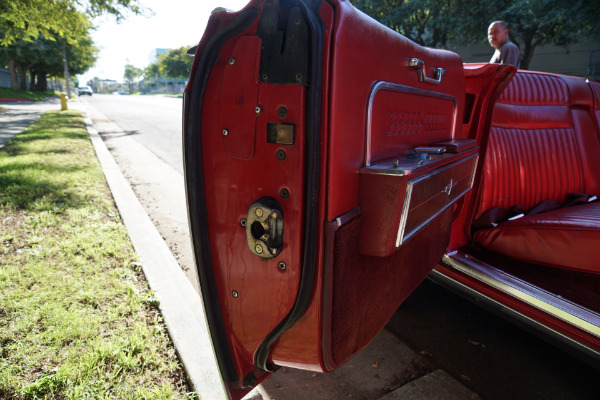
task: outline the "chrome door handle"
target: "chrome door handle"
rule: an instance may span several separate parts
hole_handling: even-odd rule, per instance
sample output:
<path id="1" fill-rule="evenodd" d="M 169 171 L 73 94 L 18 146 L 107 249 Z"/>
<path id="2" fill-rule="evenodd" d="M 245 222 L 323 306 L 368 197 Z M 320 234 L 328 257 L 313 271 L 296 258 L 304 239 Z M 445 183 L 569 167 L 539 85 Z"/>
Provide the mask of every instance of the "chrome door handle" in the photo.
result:
<path id="1" fill-rule="evenodd" d="M 408 66 L 416 70 L 417 72 L 419 82 L 424 82 L 435 85 L 439 85 L 441 83 L 442 77 L 447 71 L 443 68 L 439 67 L 434 68 L 434 78 L 430 78 L 426 76 L 425 67 L 425 62 L 419 59 L 415 58 L 410 58 L 408 61 Z"/>

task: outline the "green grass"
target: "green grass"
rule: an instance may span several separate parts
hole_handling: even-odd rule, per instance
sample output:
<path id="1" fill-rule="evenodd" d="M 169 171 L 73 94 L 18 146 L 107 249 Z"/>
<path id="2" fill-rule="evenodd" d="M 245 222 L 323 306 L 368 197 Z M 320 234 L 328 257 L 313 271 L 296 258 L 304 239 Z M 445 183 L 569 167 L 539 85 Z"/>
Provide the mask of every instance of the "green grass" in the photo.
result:
<path id="1" fill-rule="evenodd" d="M 184 374 L 157 308 L 157 302 L 147 284 L 108 188 L 79 113 L 74 111 L 48 113 L 0 150 L 0 399 L 192 399 Z"/>
<path id="2" fill-rule="evenodd" d="M 51 96 L 55 95 L 54 91 L 35 92 L 31 91 L 15 91 L 9 88 L 0 88 L 0 98 L 9 98 L 14 99 L 14 98 L 34 100 L 41 100 Z"/>

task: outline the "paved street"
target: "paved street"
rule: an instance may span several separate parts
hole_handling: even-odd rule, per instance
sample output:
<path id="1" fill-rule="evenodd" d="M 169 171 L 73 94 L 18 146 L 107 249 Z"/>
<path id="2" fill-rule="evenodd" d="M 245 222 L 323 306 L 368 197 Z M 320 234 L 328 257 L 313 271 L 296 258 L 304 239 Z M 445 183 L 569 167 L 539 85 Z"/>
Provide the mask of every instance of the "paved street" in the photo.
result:
<path id="1" fill-rule="evenodd" d="M 438 385 L 447 389 L 452 388 L 451 392 L 436 392 L 438 398 L 468 398 L 477 394 L 486 399 L 525 398 L 567 399 L 596 399 L 600 390 L 600 372 L 487 312 L 428 282 L 420 287 L 397 312 L 385 331 L 347 366 L 328 376 L 287 369 L 280 370 L 262 385 L 262 392 L 256 394 L 256 398 L 296 399 L 379 398 L 390 390 L 396 390 L 400 398 L 432 398 L 437 396 L 425 390 Z M 181 163 L 181 99 L 147 96 L 95 96 L 81 99 L 98 130 L 149 214 L 192 281 L 196 278 L 191 265 L 190 247 L 187 241 L 187 219 L 185 212 Z"/>

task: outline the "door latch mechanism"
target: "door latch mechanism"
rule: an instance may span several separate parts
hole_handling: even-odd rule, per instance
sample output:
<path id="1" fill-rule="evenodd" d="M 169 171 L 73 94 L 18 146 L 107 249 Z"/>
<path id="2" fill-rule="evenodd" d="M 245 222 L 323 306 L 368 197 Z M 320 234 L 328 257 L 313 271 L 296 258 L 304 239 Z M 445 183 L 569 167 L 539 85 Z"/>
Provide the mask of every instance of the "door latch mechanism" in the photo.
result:
<path id="1" fill-rule="evenodd" d="M 282 251 L 283 241 L 283 210 L 280 204 L 274 199 L 270 197 L 262 197 L 250 206 L 247 216 L 246 229 L 246 234 L 248 246 L 252 253 L 262 258 L 268 259 L 276 257 Z"/>

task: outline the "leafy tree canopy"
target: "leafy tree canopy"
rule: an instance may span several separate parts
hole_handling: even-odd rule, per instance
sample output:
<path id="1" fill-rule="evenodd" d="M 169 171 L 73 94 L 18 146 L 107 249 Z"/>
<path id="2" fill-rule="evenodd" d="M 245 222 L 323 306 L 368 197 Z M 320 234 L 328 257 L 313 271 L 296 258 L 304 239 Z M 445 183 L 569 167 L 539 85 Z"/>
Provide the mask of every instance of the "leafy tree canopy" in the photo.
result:
<path id="1" fill-rule="evenodd" d="M 128 81 L 132 81 L 136 79 L 141 76 L 143 71 L 139 68 L 136 67 L 131 64 L 127 64 L 126 66 L 125 64 L 124 78 L 128 80 Z"/>
<path id="2" fill-rule="evenodd" d="M 128 82 L 130 93 L 133 93 L 134 85 L 134 81 L 138 78 L 143 74 L 143 71 L 139 68 L 138 68 L 131 64 L 126 64 L 125 67 L 124 73 L 124 77 Z"/>
<path id="3" fill-rule="evenodd" d="M 127 11 L 139 14 L 145 11 L 139 4 L 139 0 L 10 0 L 1 0 L 0 5 L 0 46 L 8 46 L 20 40 L 32 41 L 40 36 L 49 37 L 56 36 L 67 39 L 72 38 L 71 28 L 78 18 L 75 14 L 83 12 L 92 18 L 103 14 L 113 14 L 119 22 L 123 19 Z"/>
<path id="4" fill-rule="evenodd" d="M 149 65 L 145 68 L 144 73 L 145 78 L 154 79 L 158 79 L 164 73 L 162 72 L 160 63 L 158 61 Z"/>
<path id="5" fill-rule="evenodd" d="M 166 76 L 172 78 L 186 78 L 189 76 L 193 60 L 193 58 L 186 54 L 190 46 L 185 46 L 177 49 L 172 49 L 167 52 L 167 54 L 159 57 L 160 70 L 163 71 Z"/>
<path id="6" fill-rule="evenodd" d="M 16 70 L 20 72 L 22 89 L 25 85 L 25 73 L 29 71 L 33 75 L 35 67 L 43 83 L 40 87 L 45 86 L 46 74 L 55 75 L 54 66 L 50 61 L 61 57 L 63 65 L 68 90 L 68 72 L 70 68 L 73 73 L 83 73 L 92 66 L 95 61 L 97 51 L 93 46 L 89 33 L 91 26 L 90 18 L 104 14 L 113 14 L 118 21 L 124 18 L 127 11 L 139 14 L 146 12 L 139 4 L 139 0 L 0 0 L 0 63 L 9 66 L 13 90 L 18 90 Z M 43 53 L 46 57 L 38 57 L 31 51 L 53 47 L 56 53 L 48 54 L 39 50 L 38 55 Z M 48 42 L 58 42 L 60 45 L 54 46 Z"/>
<path id="7" fill-rule="evenodd" d="M 509 26 L 510 39 L 520 47 L 522 60 L 521 67 L 526 69 L 533 56 L 535 49 L 546 44 L 553 44 L 566 47 L 573 42 L 590 39 L 600 39 L 600 25 L 597 21 L 597 17 L 600 13 L 600 2 L 585 0 L 484 0 L 477 1 L 465 0 L 352 0 L 354 5 L 379 21 L 421 45 L 432 47 L 446 47 L 450 44 L 470 44 L 486 42 L 487 30 L 490 23 L 496 20 L 505 20 Z"/>
<path id="8" fill-rule="evenodd" d="M 12 45 L 0 48 L 0 65 L 10 65 L 11 71 L 18 70 L 21 78 L 20 89 L 26 89 L 25 75 L 30 72 L 32 85 L 36 76 L 40 82 L 37 89 L 45 90 L 45 79 L 49 76 L 60 77 L 64 71 L 63 45 L 69 70 L 75 74 L 83 73 L 95 64 L 97 51 L 90 36 L 91 24 L 85 14 L 72 10 L 69 18 L 73 21 L 70 40 L 63 39 L 55 32 L 51 30 L 44 35 L 40 35 L 36 39 L 28 41 L 21 39 L 15 41 Z M 18 85 L 14 76 L 13 89 Z"/>

